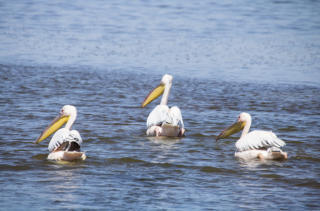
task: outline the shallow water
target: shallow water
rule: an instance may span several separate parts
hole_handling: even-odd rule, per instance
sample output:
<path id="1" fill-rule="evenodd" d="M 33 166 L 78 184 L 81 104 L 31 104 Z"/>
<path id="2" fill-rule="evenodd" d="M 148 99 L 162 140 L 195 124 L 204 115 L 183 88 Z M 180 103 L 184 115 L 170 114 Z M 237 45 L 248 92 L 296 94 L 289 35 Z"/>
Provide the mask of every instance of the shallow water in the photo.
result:
<path id="1" fill-rule="evenodd" d="M 1 208 L 19 210 L 27 207 L 34 210 L 52 209 L 171 210 L 235 210 L 269 209 L 308 210 L 319 209 L 320 187 L 319 148 L 320 118 L 320 85 L 319 81 L 320 47 L 319 1 L 274 1 L 259 3 L 249 1 L 217 3 L 206 1 L 199 3 L 179 1 L 158 2 L 94 1 L 90 4 L 84 1 L 58 2 L 15 1 L 0 3 L 0 116 L 0 183 L 2 188 L 0 202 Z M 243 162 L 234 158 L 234 146 L 237 136 L 216 142 L 214 137 L 236 120 L 237 115 L 243 111 L 249 112 L 253 119 L 252 129 L 271 130 L 287 143 L 284 149 L 290 155 L 286 162 Z M 80 133 L 84 141 L 82 148 L 89 157 L 84 162 L 68 163 L 54 163 L 46 160 L 48 139 L 37 145 L 33 142 L 65 104 L 74 104 L 78 110 L 78 116 L 74 126 Z M 145 137 L 145 124 L 147 116 L 159 100 L 142 109 L 140 105 L 148 92 L 158 84 L 163 73 L 171 73 L 174 78 L 168 104 L 181 107 L 186 129 L 186 137 L 179 139 L 157 139 Z"/>

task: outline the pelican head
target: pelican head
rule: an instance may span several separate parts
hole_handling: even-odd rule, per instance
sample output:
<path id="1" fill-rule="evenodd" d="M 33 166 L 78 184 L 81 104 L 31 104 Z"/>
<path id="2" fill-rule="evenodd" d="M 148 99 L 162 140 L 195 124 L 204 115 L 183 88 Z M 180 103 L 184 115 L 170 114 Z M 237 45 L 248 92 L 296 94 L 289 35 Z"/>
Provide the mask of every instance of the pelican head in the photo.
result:
<path id="1" fill-rule="evenodd" d="M 228 137 L 240 131 L 244 128 L 246 124 L 250 122 L 251 124 L 251 118 L 250 114 L 243 112 L 238 116 L 238 117 L 237 121 L 233 124 L 224 130 L 216 137 L 216 141 L 220 140 L 218 139 L 223 139 Z"/>
<path id="2" fill-rule="evenodd" d="M 170 89 L 172 85 L 172 83 L 173 77 L 171 75 L 167 74 L 164 74 L 162 78 L 160 84 L 149 93 L 145 99 L 142 104 L 142 107 L 144 107 L 150 103 L 164 93 L 165 88 Z"/>
<path id="3" fill-rule="evenodd" d="M 161 80 L 161 83 L 165 85 L 171 85 L 172 83 L 173 78 L 172 75 L 166 74 L 164 75 L 163 76 Z"/>
<path id="4" fill-rule="evenodd" d="M 51 123 L 41 134 L 38 138 L 35 143 L 39 143 L 48 137 L 55 132 L 60 128 L 66 123 L 67 123 L 65 127 L 70 130 L 73 123 L 75 121 L 77 112 L 76 107 L 75 107 L 71 105 L 66 105 L 61 108 L 61 109 L 58 116 L 54 119 Z"/>

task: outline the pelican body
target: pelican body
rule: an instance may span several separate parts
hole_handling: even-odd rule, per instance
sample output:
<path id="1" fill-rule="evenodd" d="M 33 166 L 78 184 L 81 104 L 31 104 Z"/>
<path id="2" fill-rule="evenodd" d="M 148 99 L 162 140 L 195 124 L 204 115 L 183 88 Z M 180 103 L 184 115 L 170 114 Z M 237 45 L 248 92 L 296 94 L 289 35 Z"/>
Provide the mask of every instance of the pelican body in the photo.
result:
<path id="1" fill-rule="evenodd" d="M 160 84 L 156 88 L 151 91 L 142 103 L 142 107 L 144 107 L 150 103 L 161 95 L 162 97 L 160 104 L 155 107 L 150 113 L 147 119 L 147 129 L 146 134 L 149 136 L 162 136 L 175 137 L 179 137 L 183 136 L 185 131 L 182 117 L 180 109 L 176 106 L 169 108 L 167 104 L 170 91 L 172 85 L 172 81 L 173 77 L 171 75 L 165 74 L 162 78 Z"/>
<path id="2" fill-rule="evenodd" d="M 48 146 L 49 154 L 47 160 L 62 161 L 86 160 L 86 156 L 84 152 L 80 152 L 80 147 L 82 143 L 82 138 L 77 130 L 71 130 L 72 125 L 76 119 L 77 113 L 76 107 L 69 105 L 64 105 L 61 110 L 59 114 L 45 130 L 41 134 L 36 141 L 36 143 L 39 143 L 48 137 L 55 132 L 56 132 L 51 139 Z M 64 125 L 65 123 L 65 128 L 58 129 Z"/>
<path id="3" fill-rule="evenodd" d="M 277 137 L 273 132 L 269 131 L 256 130 L 249 132 L 251 124 L 251 118 L 250 114 L 244 112 L 239 115 L 237 122 L 227 128 L 217 136 L 216 140 L 223 139 L 228 137 L 233 134 L 243 130 L 240 139 L 235 143 L 236 148 L 235 157 L 240 158 L 246 160 L 252 159 L 271 160 L 284 160 L 288 158 L 287 153 L 282 151 L 281 147 L 285 146 L 285 142 Z"/>

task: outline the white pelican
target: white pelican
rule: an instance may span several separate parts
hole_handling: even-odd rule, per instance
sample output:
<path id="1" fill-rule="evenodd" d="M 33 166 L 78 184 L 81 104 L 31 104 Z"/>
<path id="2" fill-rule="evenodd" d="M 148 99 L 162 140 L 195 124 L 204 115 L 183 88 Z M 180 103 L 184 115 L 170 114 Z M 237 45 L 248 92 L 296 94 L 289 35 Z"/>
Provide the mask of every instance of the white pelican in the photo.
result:
<path id="1" fill-rule="evenodd" d="M 249 131 L 251 124 L 251 118 L 250 114 L 244 112 L 239 115 L 237 122 L 227 128 L 221 133 L 217 136 L 216 140 L 226 138 L 233 134 L 238 132 L 243 129 L 240 139 L 236 143 L 236 148 L 235 157 L 237 157 L 245 160 L 258 158 L 262 160 L 264 159 L 269 160 L 283 160 L 288 158 L 287 153 L 283 151 L 279 148 L 284 146 L 285 142 L 277 137 L 273 132 L 269 131 L 256 130 L 249 133 Z"/>
<path id="2" fill-rule="evenodd" d="M 56 131 L 57 131 L 53 136 L 48 146 L 50 153 L 48 156 L 48 160 L 62 161 L 85 160 L 86 156 L 84 152 L 80 152 L 80 146 L 82 143 L 82 138 L 77 130 L 71 130 L 72 125 L 76 119 L 77 111 L 75 107 L 71 105 L 64 105 L 60 111 L 60 113 L 52 122 L 41 134 L 36 141 L 36 143 L 39 143 L 48 137 Z M 59 128 L 66 123 L 64 128 L 59 129 Z"/>
<path id="3" fill-rule="evenodd" d="M 175 137 L 179 137 L 183 136 L 185 131 L 182 117 L 180 109 L 176 106 L 169 108 L 167 105 L 169 95 L 172 84 L 173 76 L 166 74 L 162 78 L 161 83 L 153 90 L 149 94 L 142 103 L 142 107 L 144 107 L 151 102 L 157 98 L 162 94 L 163 94 L 160 105 L 156 106 L 149 115 L 147 121 L 147 129 L 146 134 L 149 136 L 162 136 Z"/>

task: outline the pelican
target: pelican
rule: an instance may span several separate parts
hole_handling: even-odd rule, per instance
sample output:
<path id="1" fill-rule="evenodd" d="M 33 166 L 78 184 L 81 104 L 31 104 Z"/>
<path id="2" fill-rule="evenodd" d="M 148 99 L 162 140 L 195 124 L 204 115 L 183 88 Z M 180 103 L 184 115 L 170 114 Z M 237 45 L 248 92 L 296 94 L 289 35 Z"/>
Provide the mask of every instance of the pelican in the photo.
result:
<path id="1" fill-rule="evenodd" d="M 57 161 L 64 161 L 85 160 L 86 158 L 85 152 L 80 152 L 80 147 L 82 143 L 82 138 L 77 130 L 71 130 L 72 125 L 76 119 L 77 113 L 76 107 L 69 105 L 64 105 L 61 109 L 59 114 L 45 130 L 41 134 L 38 138 L 35 143 L 39 143 L 48 137 L 55 132 L 57 132 L 53 136 L 48 146 L 49 154 L 47 159 Z M 65 128 L 58 129 L 65 124 L 66 122 Z"/>
<path id="2" fill-rule="evenodd" d="M 273 132 L 269 131 L 256 130 L 249 133 L 249 131 L 251 124 L 251 118 L 250 114 L 244 112 L 239 115 L 237 122 L 227 128 L 217 136 L 216 140 L 223 139 L 228 137 L 233 134 L 238 132 L 243 129 L 240 139 L 235 144 L 236 148 L 235 157 L 240 158 L 246 160 L 259 158 L 261 160 L 284 160 L 288 158 L 287 153 L 282 151 L 280 148 L 285 146 L 285 142 L 277 137 Z"/>
<path id="3" fill-rule="evenodd" d="M 163 93 L 160 105 L 158 105 L 152 110 L 147 119 L 147 129 L 146 134 L 149 136 L 159 136 L 178 137 L 182 137 L 185 131 L 182 117 L 180 109 L 176 105 L 170 108 L 167 106 L 168 100 L 169 95 L 172 84 L 173 76 L 166 74 L 162 77 L 160 84 L 156 88 L 151 91 L 142 103 L 142 107 L 144 107 L 151 102 L 157 98 Z"/>

